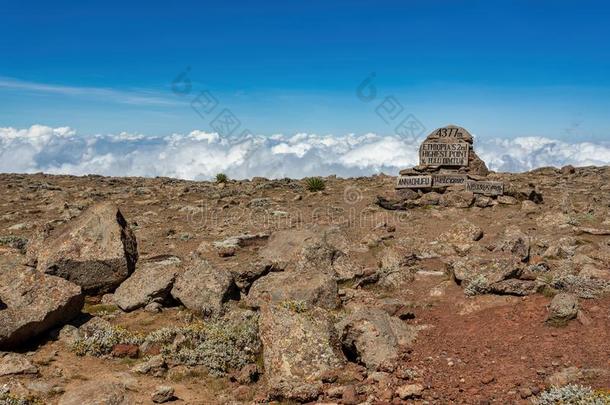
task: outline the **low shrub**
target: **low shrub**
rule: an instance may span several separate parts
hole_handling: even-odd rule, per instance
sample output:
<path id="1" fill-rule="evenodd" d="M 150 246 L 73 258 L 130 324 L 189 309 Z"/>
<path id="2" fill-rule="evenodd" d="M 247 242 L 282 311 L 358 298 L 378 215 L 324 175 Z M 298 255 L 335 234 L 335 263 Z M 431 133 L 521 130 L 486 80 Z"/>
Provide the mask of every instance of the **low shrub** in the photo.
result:
<path id="1" fill-rule="evenodd" d="M 0 236 L 0 246 L 8 246 L 14 249 L 16 249 L 24 253 L 25 253 L 28 242 L 28 239 L 20 236 L 9 235 L 7 236 Z"/>
<path id="2" fill-rule="evenodd" d="M 72 351 L 79 356 L 89 355 L 99 357 L 111 353 L 114 346 L 118 344 L 134 344 L 138 345 L 143 342 L 143 338 L 140 334 L 135 334 L 120 326 L 108 325 L 110 326 L 98 327 L 92 333 L 85 336 L 80 336 L 75 339 L 71 346 Z"/>
<path id="3" fill-rule="evenodd" d="M 0 405 L 43 405 L 43 403 L 40 399 L 33 397 L 22 397 L 16 396 L 11 394 L 8 388 L 5 386 L 0 388 Z"/>
<path id="4" fill-rule="evenodd" d="M 114 346 L 120 344 L 132 344 L 144 346 L 159 346 L 161 353 L 165 359 L 172 362 L 191 366 L 200 365 L 205 366 L 212 376 L 221 376 L 230 370 L 239 369 L 247 364 L 256 362 L 256 356 L 260 352 L 261 344 L 258 337 L 258 316 L 253 314 L 238 320 L 230 319 L 220 319 L 207 322 L 197 322 L 183 326 L 162 328 L 145 335 L 134 333 L 122 327 L 110 325 L 100 326 L 86 336 L 78 337 L 70 347 L 78 356 L 89 355 L 98 357 L 110 354 Z"/>
<path id="5" fill-rule="evenodd" d="M 610 393 L 601 391 L 595 391 L 588 387 L 572 384 L 561 387 L 553 387 L 544 391 L 539 395 L 537 397 L 533 398 L 531 402 L 536 405 L 558 405 L 562 404 L 587 405 L 606 405 L 610 403 Z"/>
<path id="6" fill-rule="evenodd" d="M 204 365 L 212 376 L 222 376 L 229 370 L 241 368 L 247 364 L 254 363 L 261 346 L 258 336 L 258 318 L 254 315 L 242 320 L 218 320 L 191 324 L 183 327 L 164 328 L 151 333 L 145 339 L 145 344 L 161 344 L 161 352 L 166 359 L 186 365 Z"/>

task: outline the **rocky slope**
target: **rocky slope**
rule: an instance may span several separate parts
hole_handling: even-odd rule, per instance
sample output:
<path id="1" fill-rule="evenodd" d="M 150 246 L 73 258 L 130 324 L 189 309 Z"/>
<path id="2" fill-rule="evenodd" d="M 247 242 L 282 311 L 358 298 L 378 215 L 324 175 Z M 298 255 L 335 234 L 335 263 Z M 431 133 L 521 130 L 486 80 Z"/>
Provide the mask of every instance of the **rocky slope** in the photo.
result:
<path id="1" fill-rule="evenodd" d="M 592 404 L 610 400 L 610 167 L 570 168 L 559 169 L 545 168 L 522 174 L 490 174 L 489 179 L 505 182 L 505 195 L 491 198 L 450 188 L 431 193 L 394 192 L 395 177 L 383 175 L 350 179 L 325 178 L 325 190 L 310 192 L 303 180 L 254 180 L 219 183 L 156 179 L 2 174 L 0 182 L 0 404 L 134 404 L 141 403 L 228 404 L 313 402 L 346 404 L 455 403 L 555 403 L 556 398 L 588 397 Z"/>

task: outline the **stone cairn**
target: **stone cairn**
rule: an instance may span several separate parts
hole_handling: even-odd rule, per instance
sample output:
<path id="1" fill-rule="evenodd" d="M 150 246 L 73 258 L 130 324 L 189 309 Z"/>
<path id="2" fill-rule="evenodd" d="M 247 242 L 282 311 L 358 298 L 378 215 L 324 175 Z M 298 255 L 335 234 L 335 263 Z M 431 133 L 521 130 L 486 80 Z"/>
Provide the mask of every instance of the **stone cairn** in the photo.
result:
<path id="1" fill-rule="evenodd" d="M 467 192 L 474 196 L 479 195 L 485 196 L 485 200 L 489 202 L 504 194 L 504 183 L 497 181 L 486 180 L 489 172 L 486 165 L 477 155 L 473 148 L 473 136 L 461 126 L 449 125 L 435 130 L 427 136 L 421 145 L 419 151 L 419 165 L 412 168 L 401 170 L 395 187 L 399 198 L 404 199 L 413 199 L 426 193 Z"/>

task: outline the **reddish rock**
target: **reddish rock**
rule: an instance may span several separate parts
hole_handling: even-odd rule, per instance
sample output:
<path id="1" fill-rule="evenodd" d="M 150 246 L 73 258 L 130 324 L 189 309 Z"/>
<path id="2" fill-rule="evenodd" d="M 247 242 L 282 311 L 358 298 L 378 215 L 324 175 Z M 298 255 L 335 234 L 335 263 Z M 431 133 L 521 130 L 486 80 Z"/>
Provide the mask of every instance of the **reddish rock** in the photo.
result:
<path id="1" fill-rule="evenodd" d="M 121 358 L 125 357 L 132 358 L 137 358 L 139 354 L 139 349 L 138 345 L 132 344 L 118 344 L 113 347 L 112 352 L 112 356 Z"/>

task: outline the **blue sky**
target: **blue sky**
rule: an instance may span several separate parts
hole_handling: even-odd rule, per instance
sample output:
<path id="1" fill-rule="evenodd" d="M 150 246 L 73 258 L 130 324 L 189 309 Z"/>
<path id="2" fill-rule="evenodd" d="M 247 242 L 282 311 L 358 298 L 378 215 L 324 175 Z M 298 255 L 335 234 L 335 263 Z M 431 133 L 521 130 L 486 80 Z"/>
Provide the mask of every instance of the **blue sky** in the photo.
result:
<path id="1" fill-rule="evenodd" d="M 214 113 L 228 107 L 241 122 L 240 128 L 259 134 L 310 132 L 322 134 L 392 133 L 395 126 L 386 124 L 374 111 L 383 98 L 392 96 L 430 130 L 448 123 L 461 124 L 480 137 L 544 136 L 569 141 L 601 141 L 610 140 L 610 5 L 600 1 L 319 1 L 220 2 L 124 2 L 106 1 L 0 2 L 0 127 L 28 127 L 34 124 L 71 127 L 85 134 L 130 132 L 158 135 L 209 129 L 212 116 L 201 118 L 189 104 L 204 89 L 219 101 Z M 366 104 L 356 96 L 356 87 L 374 71 L 378 98 Z M 185 96 L 172 93 L 171 82 L 188 67 L 193 90 Z"/>

